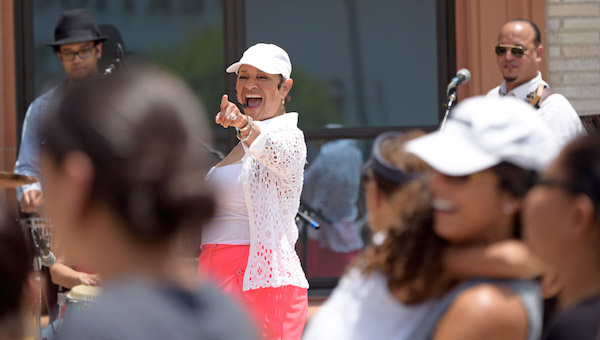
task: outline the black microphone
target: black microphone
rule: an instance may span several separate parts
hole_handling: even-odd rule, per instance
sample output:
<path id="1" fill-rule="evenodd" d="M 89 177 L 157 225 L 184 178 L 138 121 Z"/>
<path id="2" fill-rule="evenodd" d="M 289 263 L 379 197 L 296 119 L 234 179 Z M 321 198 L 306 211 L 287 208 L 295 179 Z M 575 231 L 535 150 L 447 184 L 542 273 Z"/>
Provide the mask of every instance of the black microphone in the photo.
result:
<path id="1" fill-rule="evenodd" d="M 36 247 L 39 251 L 41 259 L 42 266 L 50 267 L 56 262 L 56 258 L 54 254 L 50 250 L 43 239 L 39 233 L 37 229 L 33 228 L 31 230 L 33 238 L 34 243 Z"/>
<path id="2" fill-rule="evenodd" d="M 310 217 L 305 211 L 299 210 L 297 213 L 297 217 L 302 219 L 309 224 L 312 228 L 317 229 L 321 228 L 320 227 L 320 224 Z"/>
<path id="3" fill-rule="evenodd" d="M 464 83 L 468 83 L 469 82 L 471 78 L 471 74 L 469 70 L 465 68 L 459 70 L 454 78 L 452 78 L 452 79 L 448 85 L 447 90 L 447 94 L 449 94 L 453 91 L 460 85 Z"/>

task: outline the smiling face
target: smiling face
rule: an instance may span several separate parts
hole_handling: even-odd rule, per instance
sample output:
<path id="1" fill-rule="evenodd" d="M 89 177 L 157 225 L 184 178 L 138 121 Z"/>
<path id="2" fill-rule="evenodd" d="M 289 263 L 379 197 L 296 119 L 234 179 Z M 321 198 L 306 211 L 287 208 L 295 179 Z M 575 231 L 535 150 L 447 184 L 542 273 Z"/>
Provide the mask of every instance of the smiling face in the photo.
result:
<path id="1" fill-rule="evenodd" d="M 514 211 L 509 214 L 503 213 L 503 207 L 508 203 L 513 203 L 509 194 L 500 189 L 498 176 L 492 170 L 486 170 L 468 176 L 456 177 L 449 176 L 434 171 L 430 178 L 430 186 L 433 193 L 434 222 L 435 232 L 441 237 L 453 243 L 477 243 L 497 240 L 510 232 Z"/>
<path id="2" fill-rule="evenodd" d="M 498 43 L 500 44 L 520 46 L 524 48 L 524 55 L 520 58 L 515 57 L 512 53 L 509 48 L 507 52 L 501 56 L 497 56 L 497 60 L 498 66 L 506 82 L 508 92 L 516 87 L 536 77 L 543 53 L 543 45 L 535 46 L 535 31 L 531 25 L 526 22 L 517 21 L 508 23 L 503 26 L 498 38 Z"/>
<path id="3" fill-rule="evenodd" d="M 90 41 L 86 42 L 61 45 L 60 50 L 57 55 L 68 77 L 69 81 L 76 81 L 86 79 L 93 75 L 97 74 L 98 62 L 102 54 L 102 42 L 94 45 L 94 41 Z M 77 52 L 79 53 L 71 60 L 66 60 L 69 58 L 62 57 Z"/>
<path id="4" fill-rule="evenodd" d="M 244 64 L 239 69 L 236 85 L 237 97 L 238 102 L 245 106 L 244 112 L 255 120 L 259 121 L 268 119 L 285 113 L 285 108 L 282 102 L 289 92 L 293 83 L 292 79 L 282 80 L 280 75 L 266 73 L 253 66 Z"/>

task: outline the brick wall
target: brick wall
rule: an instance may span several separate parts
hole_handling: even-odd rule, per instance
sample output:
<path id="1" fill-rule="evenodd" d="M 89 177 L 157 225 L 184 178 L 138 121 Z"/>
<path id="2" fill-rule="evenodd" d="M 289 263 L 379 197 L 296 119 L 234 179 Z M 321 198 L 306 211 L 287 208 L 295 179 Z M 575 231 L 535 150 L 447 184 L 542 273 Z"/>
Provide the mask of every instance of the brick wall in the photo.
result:
<path id="1" fill-rule="evenodd" d="M 555 92 L 561 93 L 567 97 L 580 115 L 600 114 L 600 0 L 546 0 L 546 31 L 544 43 L 548 60 L 548 81 Z"/>

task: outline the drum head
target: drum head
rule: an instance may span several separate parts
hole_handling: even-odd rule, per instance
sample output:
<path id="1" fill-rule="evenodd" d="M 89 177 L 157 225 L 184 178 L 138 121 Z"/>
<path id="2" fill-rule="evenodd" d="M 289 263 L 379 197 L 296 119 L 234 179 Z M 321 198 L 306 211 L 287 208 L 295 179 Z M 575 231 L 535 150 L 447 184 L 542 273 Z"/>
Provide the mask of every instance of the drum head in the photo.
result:
<path id="1" fill-rule="evenodd" d="M 67 301 L 90 302 L 95 302 L 100 294 L 101 292 L 101 288 L 97 286 L 84 285 L 78 285 L 73 287 L 66 295 Z"/>

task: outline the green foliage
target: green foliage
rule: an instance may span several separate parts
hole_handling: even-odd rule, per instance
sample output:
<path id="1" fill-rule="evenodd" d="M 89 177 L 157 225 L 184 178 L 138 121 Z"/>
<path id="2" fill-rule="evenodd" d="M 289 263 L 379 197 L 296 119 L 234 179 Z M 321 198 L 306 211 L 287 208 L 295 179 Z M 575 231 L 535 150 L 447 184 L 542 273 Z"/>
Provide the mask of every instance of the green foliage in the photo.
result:
<path id="1" fill-rule="evenodd" d="M 151 60 L 169 69 L 180 76 L 187 82 L 206 105 L 208 112 L 218 112 L 221 97 L 225 92 L 225 74 L 223 38 L 223 31 L 221 26 L 217 26 L 198 31 L 190 31 L 184 41 L 179 47 L 168 50 L 156 50 L 148 55 Z M 297 111 L 300 115 L 300 126 L 305 127 L 322 127 L 329 123 L 337 123 L 342 122 L 339 111 L 330 95 L 329 86 L 322 81 L 295 67 L 292 74 L 294 85 L 290 94 L 293 99 L 287 107 L 288 111 Z"/>
<path id="2" fill-rule="evenodd" d="M 311 128 L 322 127 L 327 124 L 334 123 L 341 123 L 342 121 L 339 109 L 335 104 L 330 94 L 329 86 L 319 79 L 295 67 L 291 75 L 294 80 L 294 84 L 290 93 L 292 100 L 287 106 L 288 111 L 297 111 L 300 116 L 300 126 L 304 128 Z"/>
<path id="3" fill-rule="evenodd" d="M 177 48 L 166 51 L 162 50 L 153 51 L 150 55 L 150 59 L 166 67 L 184 79 L 193 89 L 205 104 L 209 112 L 218 111 L 220 100 L 225 91 L 223 32 L 222 27 L 218 26 L 205 29 L 201 31 L 190 31 L 182 44 Z"/>

